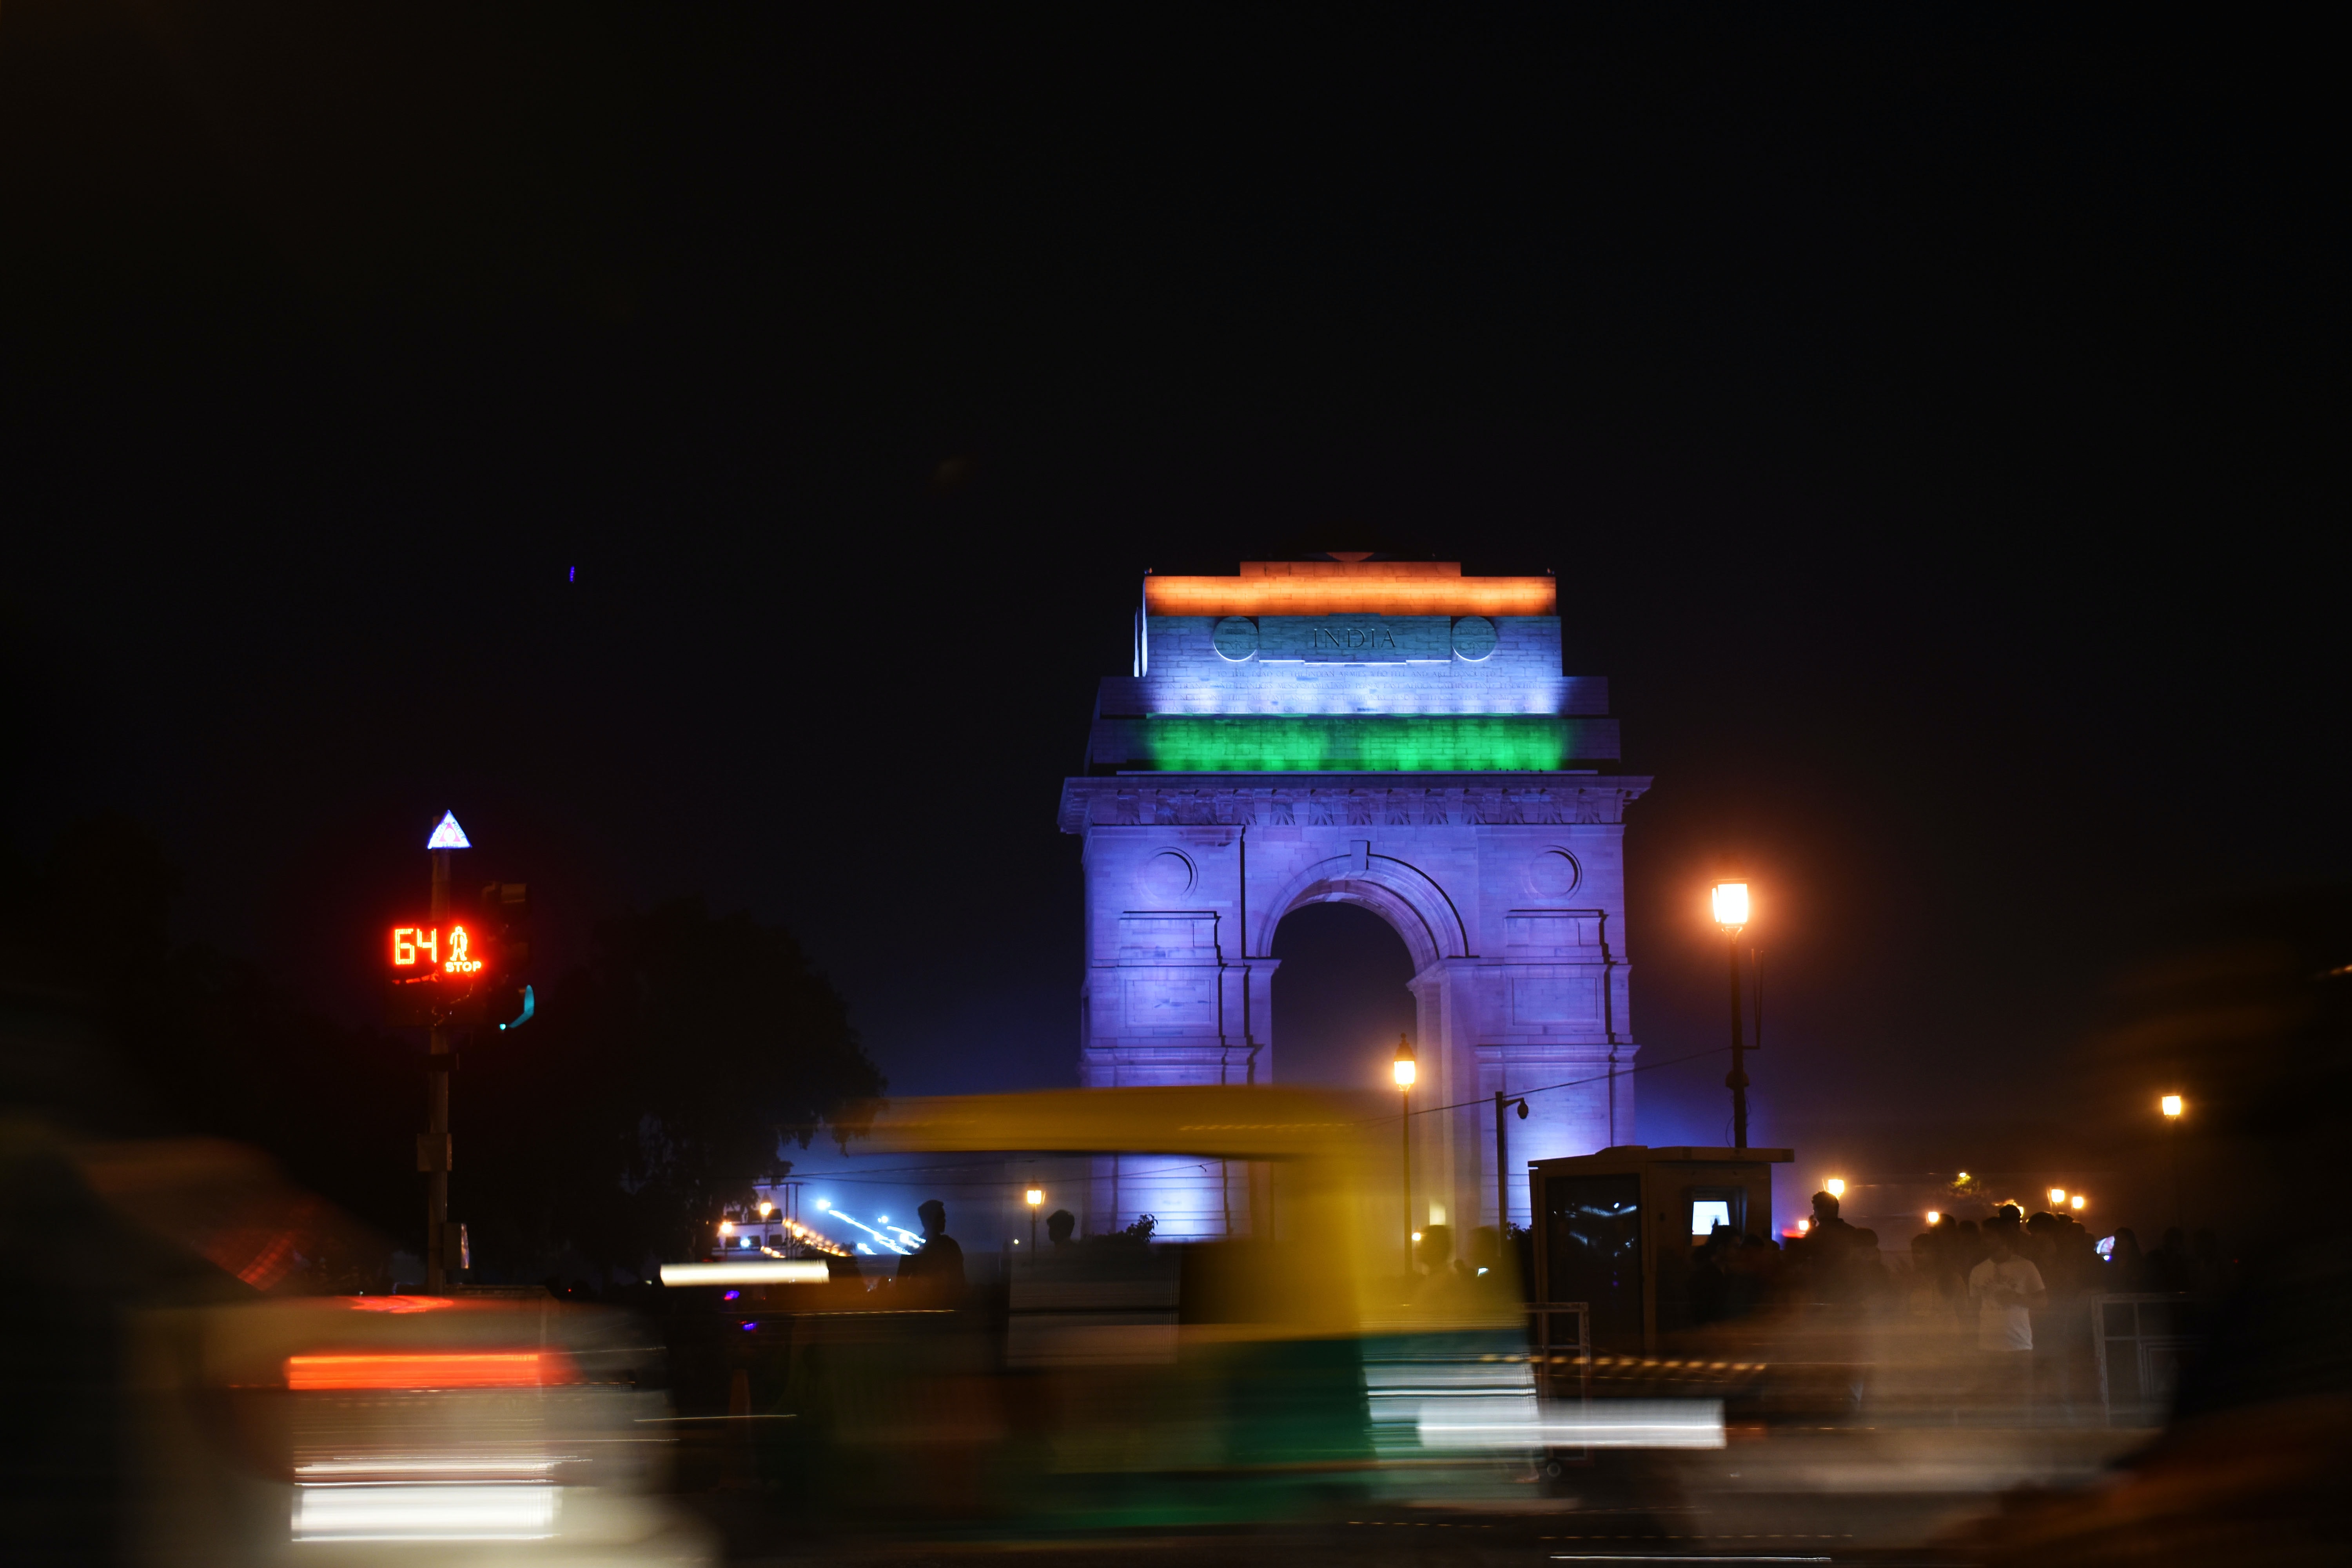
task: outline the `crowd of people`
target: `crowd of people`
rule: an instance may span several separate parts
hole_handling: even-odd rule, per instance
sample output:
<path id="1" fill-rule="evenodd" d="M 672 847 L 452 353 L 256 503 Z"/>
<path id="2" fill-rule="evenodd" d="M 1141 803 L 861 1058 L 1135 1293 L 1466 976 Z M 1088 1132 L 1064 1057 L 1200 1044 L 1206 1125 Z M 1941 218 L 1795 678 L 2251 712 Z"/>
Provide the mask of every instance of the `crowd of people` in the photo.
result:
<path id="1" fill-rule="evenodd" d="M 1874 1233 L 1843 1220 L 1835 1196 L 1820 1192 L 1804 1235 L 1789 1242 L 1785 1267 L 1797 1284 L 1795 1294 L 1822 1308 L 1844 1307 L 1906 1318 L 1937 1334 L 1975 1373 L 1968 1403 L 1984 1408 L 2033 1412 L 2036 1419 L 2069 1421 L 2098 1401 L 2092 1304 L 2100 1297 L 2147 1293 L 2210 1299 L 2230 1284 L 2231 1266 L 2213 1232 L 2168 1229 L 2158 1248 L 2144 1252 L 2133 1230 L 2122 1228 L 2102 1240 L 2068 1212 L 2054 1209 L 2026 1215 L 2017 1204 L 2001 1205 L 1982 1221 L 1943 1215 L 1912 1239 L 1907 1258 L 1885 1255 Z"/>

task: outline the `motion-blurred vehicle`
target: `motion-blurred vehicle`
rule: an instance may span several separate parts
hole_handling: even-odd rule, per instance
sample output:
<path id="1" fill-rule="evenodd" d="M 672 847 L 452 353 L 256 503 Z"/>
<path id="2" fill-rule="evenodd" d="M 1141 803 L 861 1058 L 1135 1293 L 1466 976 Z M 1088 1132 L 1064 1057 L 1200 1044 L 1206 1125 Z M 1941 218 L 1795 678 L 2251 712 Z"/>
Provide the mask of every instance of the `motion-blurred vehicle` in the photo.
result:
<path id="1" fill-rule="evenodd" d="M 659 1500 L 668 1404 L 657 1386 L 662 1351 L 624 1312 L 561 1303 L 537 1289 L 422 1296 L 302 1297 L 148 1310 L 134 1321 L 128 1367 L 140 1490 L 132 1558 L 152 1563 L 409 1561 L 428 1549 L 436 1562 L 646 1563 L 700 1560 L 703 1542 Z"/>
<path id="2" fill-rule="evenodd" d="M 743 1319 L 748 1414 L 784 1417 L 760 1428 L 760 1475 L 795 1511 L 835 1519 L 1071 1531 L 1315 1518 L 1371 1501 L 1526 1495 L 1537 1410 L 1521 1300 L 1501 1271 L 1421 1279 L 1404 1271 L 1397 1199 L 1368 1137 L 1380 1112 L 1344 1096 L 1275 1088 L 1151 1088 L 1042 1092 L 900 1102 L 873 1128 L 877 1152 L 1169 1154 L 1250 1166 L 1230 1237 L 1166 1245 L 1115 1235 L 1014 1263 L 993 1289 L 947 1290 L 913 1279 L 871 1289 L 861 1279 L 744 1289 L 728 1308 Z"/>
<path id="3" fill-rule="evenodd" d="M 540 1289 L 457 1289 L 437 1297 L 357 1293 L 389 1260 L 389 1243 L 285 1178 L 255 1151 L 202 1139 L 93 1142 L 20 1121 L 0 1126 L 0 1260 L 6 1271 L 9 1482 L 5 1561 L 168 1564 L 552 1562 L 619 1564 L 706 1560 L 710 1538 L 661 1497 L 672 1437 L 664 1345 L 632 1313 L 560 1302 Z"/>

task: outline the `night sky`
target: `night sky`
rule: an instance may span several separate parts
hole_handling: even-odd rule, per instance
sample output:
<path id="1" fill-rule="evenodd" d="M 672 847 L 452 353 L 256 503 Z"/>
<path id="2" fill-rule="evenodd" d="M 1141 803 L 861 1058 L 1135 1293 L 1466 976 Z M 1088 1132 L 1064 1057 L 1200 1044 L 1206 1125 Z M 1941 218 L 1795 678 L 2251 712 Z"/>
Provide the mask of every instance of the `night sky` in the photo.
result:
<path id="1" fill-rule="evenodd" d="M 1100 675 L 1124 673 L 1139 577 L 1318 550 L 1370 549 L 1559 576 L 1569 672 L 1608 676 L 1631 771 L 1658 781 L 1628 819 L 1634 1027 L 1651 1060 L 1709 1050 L 1725 1032 L 1706 882 L 1734 862 L 1756 879 L 1770 996 L 1756 1138 L 1882 1170 L 2123 1157 L 2145 1108 L 2100 1100 L 2074 1072 L 2120 964 L 2164 911 L 2346 870 L 2341 192 L 2321 165 L 2336 93 L 2313 39 L 2178 32 L 2182 18 L 1680 12 L 1662 22 L 1415 10 L 893 13 L 790 6 L 9 5 L 0 8 L 0 492 L 12 835 L 28 855 L 70 818 L 116 809 L 152 825 L 187 875 L 179 933 L 263 959 L 320 1007 L 367 1016 L 379 922 L 423 900 L 425 831 L 453 807 L 478 845 L 467 870 L 533 885 L 543 973 L 577 956 L 599 915 L 681 892 L 788 922 L 837 982 L 897 1093 L 1075 1082 L 1078 847 L 1053 826 Z M 1401 946 L 1353 910 L 1286 926 L 1279 1037 L 1322 1077 L 1376 1072 L 1404 1017 Z M 1642 1141 L 1723 1142 L 1720 1058 L 1643 1074 Z"/>

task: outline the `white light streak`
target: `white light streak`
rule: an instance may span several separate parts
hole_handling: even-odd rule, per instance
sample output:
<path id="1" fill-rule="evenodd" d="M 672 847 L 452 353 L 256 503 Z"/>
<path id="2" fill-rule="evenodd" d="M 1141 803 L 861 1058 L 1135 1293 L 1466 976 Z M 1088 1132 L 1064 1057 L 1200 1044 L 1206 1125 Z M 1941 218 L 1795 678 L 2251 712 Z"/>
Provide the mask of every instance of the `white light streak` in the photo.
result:
<path id="1" fill-rule="evenodd" d="M 328 1459 L 305 1462 L 297 1467 L 296 1473 L 299 1478 L 425 1474 L 440 1476 L 544 1474 L 566 1460 L 541 1455 L 497 1456 L 470 1459 L 428 1455 L 425 1456 Z"/>
<path id="2" fill-rule="evenodd" d="M 873 1237 L 881 1246 L 895 1255 L 908 1256 L 908 1249 L 900 1246 L 882 1231 L 856 1218 L 835 1206 L 828 1211 L 833 1216 L 851 1225 Z"/>
<path id="3" fill-rule="evenodd" d="M 661 1265 L 660 1278 L 664 1286 L 725 1285 L 789 1283 L 824 1283 L 829 1278 L 828 1267 L 820 1259 L 774 1259 Z"/>
<path id="4" fill-rule="evenodd" d="M 1525 1399 L 1497 1398 L 1431 1399 L 1423 1404 L 1417 1427 L 1423 1447 L 1442 1449 L 1520 1449 L 1549 1447 L 1643 1448 L 1722 1448 L 1726 1443 L 1721 1401 L 1596 1401 L 1580 1405 L 1565 1403 L 1538 1407 Z"/>
<path id="5" fill-rule="evenodd" d="M 546 1484 L 396 1485 L 297 1486 L 291 1526 L 294 1540 L 324 1542 L 541 1540 L 555 1534 L 559 1489 Z"/>

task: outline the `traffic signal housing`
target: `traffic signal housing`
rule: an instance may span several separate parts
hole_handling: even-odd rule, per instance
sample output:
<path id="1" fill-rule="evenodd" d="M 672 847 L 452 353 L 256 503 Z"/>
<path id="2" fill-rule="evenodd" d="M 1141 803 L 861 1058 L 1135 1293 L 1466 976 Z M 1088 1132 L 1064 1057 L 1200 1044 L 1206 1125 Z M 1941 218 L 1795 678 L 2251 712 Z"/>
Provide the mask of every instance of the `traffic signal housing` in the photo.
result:
<path id="1" fill-rule="evenodd" d="M 527 883 L 493 882 L 482 888 L 479 923 L 489 933 L 499 958 L 499 970 L 484 991 L 487 1009 L 483 1021 L 502 1030 L 517 1026 L 530 1018 L 536 1005 L 530 987 L 530 926 L 531 908 Z"/>

